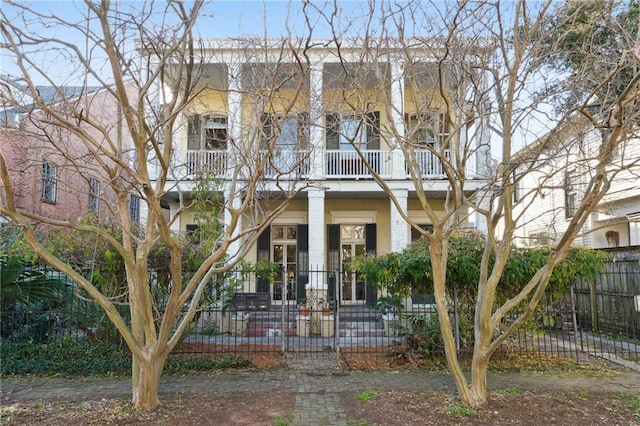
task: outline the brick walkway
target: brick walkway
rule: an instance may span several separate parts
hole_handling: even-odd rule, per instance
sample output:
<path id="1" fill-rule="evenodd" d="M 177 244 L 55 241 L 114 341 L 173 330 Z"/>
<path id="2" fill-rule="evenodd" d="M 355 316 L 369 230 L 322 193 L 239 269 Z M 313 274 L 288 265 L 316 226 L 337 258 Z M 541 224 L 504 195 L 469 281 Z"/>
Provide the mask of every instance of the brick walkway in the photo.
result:
<path id="1" fill-rule="evenodd" d="M 163 377 L 160 389 L 160 394 L 191 393 L 218 391 L 230 392 L 255 391 L 284 391 L 296 393 L 294 412 L 294 424 L 301 425 L 317 425 L 346 424 L 346 413 L 336 392 L 343 391 L 361 392 L 365 390 L 424 390 L 428 389 L 455 390 L 454 384 L 449 374 L 402 371 L 378 372 L 347 372 L 335 368 L 335 354 L 310 359 L 300 358 L 288 359 L 286 368 L 252 371 L 227 371 L 213 375 L 171 376 Z M 14 402 L 57 398 L 80 399 L 94 399 L 127 396 L 131 394 L 130 380 L 122 378 L 79 379 L 75 380 L 54 378 L 3 378 L 0 382 L 0 401 L 3 406 Z M 575 372 L 559 374 L 491 373 L 489 377 L 489 389 L 505 389 L 515 387 L 522 390 L 554 392 L 559 391 L 598 391 L 640 393 L 640 373 L 634 372 L 603 376 L 597 376 Z"/>

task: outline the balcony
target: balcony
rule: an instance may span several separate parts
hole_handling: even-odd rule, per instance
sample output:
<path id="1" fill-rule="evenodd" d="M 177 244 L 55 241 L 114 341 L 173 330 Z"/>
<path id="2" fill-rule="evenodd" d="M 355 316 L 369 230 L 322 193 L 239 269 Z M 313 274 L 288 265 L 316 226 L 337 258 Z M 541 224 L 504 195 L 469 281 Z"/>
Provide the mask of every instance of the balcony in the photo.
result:
<path id="1" fill-rule="evenodd" d="M 348 180 L 360 180 L 373 179 L 368 165 L 383 178 L 388 179 L 394 175 L 392 156 L 392 151 L 372 150 L 362 151 L 362 158 L 355 150 L 325 150 L 323 154 L 323 173 L 320 177 L 321 180 L 341 179 Z M 215 179 L 224 179 L 231 170 L 229 166 L 230 156 L 229 152 L 225 150 L 202 150 L 198 151 L 176 150 L 169 174 L 169 179 L 177 181 L 186 180 L 192 180 L 198 177 L 205 177 Z M 275 153 L 266 166 L 263 175 L 264 179 L 292 180 L 309 179 L 313 172 L 312 151 L 291 151 L 283 150 Z M 415 150 L 415 154 L 417 163 L 422 171 L 422 179 L 443 179 L 444 175 L 441 163 L 434 154 L 426 150 Z M 410 178 L 408 167 L 404 163 L 402 176 Z M 449 160 L 450 156 L 448 149 L 445 154 Z"/>
<path id="2" fill-rule="evenodd" d="M 421 179 L 440 179 L 445 177 L 442 164 L 437 156 L 428 150 L 415 150 L 414 153 L 417 164 L 422 172 Z M 447 160 L 450 161 L 451 157 L 450 150 L 446 149 L 444 153 Z M 410 178 L 410 173 L 407 166 L 406 171 L 407 177 Z"/>
<path id="3" fill-rule="evenodd" d="M 373 178 L 368 165 L 378 174 L 384 178 L 388 178 L 392 176 L 392 160 L 390 151 L 368 150 L 362 152 L 362 157 L 355 150 L 327 150 L 325 153 L 325 179 L 368 179 Z"/>

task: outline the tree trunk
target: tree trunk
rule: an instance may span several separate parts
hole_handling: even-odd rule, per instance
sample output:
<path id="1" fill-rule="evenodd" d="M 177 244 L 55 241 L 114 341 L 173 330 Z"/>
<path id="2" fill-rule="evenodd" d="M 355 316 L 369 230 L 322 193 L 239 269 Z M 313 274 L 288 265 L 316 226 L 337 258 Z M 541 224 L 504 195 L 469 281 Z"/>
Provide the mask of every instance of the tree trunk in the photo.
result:
<path id="1" fill-rule="evenodd" d="M 487 393 L 487 377 L 489 361 L 489 357 L 485 356 L 486 355 L 474 352 L 471 368 L 471 381 L 468 394 L 467 395 L 468 401 L 464 401 L 470 406 L 476 408 L 482 406 L 487 403 L 488 396 Z"/>
<path id="2" fill-rule="evenodd" d="M 133 397 L 132 401 L 136 410 L 147 410 L 155 408 L 159 403 L 158 393 L 161 374 L 166 360 L 166 356 L 158 351 L 152 351 L 148 359 L 135 359 L 132 375 L 132 385 Z"/>

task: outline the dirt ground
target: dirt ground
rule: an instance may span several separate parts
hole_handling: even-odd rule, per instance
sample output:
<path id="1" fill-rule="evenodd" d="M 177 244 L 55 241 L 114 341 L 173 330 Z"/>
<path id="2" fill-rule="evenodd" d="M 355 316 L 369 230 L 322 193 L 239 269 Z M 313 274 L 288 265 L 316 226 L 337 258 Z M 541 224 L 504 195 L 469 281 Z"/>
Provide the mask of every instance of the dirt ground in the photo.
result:
<path id="1" fill-rule="evenodd" d="M 471 410 L 460 404 L 455 394 L 442 391 L 380 391 L 342 392 L 338 395 L 346 412 L 347 426 L 398 425 L 613 425 L 640 425 L 640 394 L 609 394 L 593 392 L 577 392 L 571 393 L 547 392 L 531 393 L 514 387 L 491 393 L 489 405 L 477 410 Z M 266 425 L 284 426 L 293 424 L 296 393 L 290 392 L 212 392 L 210 393 L 163 395 L 159 408 L 149 412 L 135 412 L 128 398 L 91 400 L 54 400 L 25 402 L 0 407 L 0 425 L 123 425 L 234 425 L 243 426 Z M 577 366 L 566 360 L 521 357 L 507 360 L 501 368 L 499 360 L 493 364 L 502 370 L 566 371 Z M 361 356 L 346 359 L 350 368 L 381 370 L 391 367 L 398 368 L 396 362 L 389 362 L 389 358 L 365 357 Z M 577 368 L 602 370 L 612 366 L 599 360 L 595 364 L 583 363 Z M 266 356 L 253 361 L 264 368 L 273 365 L 275 360 Z"/>
<path id="2" fill-rule="evenodd" d="M 403 391 L 360 393 L 342 392 L 340 397 L 347 412 L 347 425 L 360 426 L 383 425 L 541 425 L 640 425 L 640 400 L 637 395 L 577 394 L 535 394 L 512 389 L 499 393 L 493 393 L 489 405 L 479 410 L 469 410 L 459 404 L 454 395 L 442 392 L 415 392 Z M 162 406 L 150 412 L 140 413 L 133 411 L 128 400 L 52 401 L 20 404 L 2 408 L 2 424 L 11 425 L 123 425 L 268 425 L 284 426 L 292 423 L 295 397 L 294 393 L 272 393 L 247 392 L 243 393 L 218 393 L 165 396 Z"/>

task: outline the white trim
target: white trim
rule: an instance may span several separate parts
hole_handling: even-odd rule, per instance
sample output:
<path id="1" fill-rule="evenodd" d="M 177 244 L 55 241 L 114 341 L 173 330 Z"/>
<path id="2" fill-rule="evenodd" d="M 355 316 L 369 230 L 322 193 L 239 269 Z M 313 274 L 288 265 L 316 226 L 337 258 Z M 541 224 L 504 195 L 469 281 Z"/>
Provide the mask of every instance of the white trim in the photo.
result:
<path id="1" fill-rule="evenodd" d="M 308 222 L 307 211 L 285 211 L 273 220 L 272 224 L 284 225 L 305 224 Z"/>
<path id="2" fill-rule="evenodd" d="M 331 219 L 331 224 L 361 224 L 376 223 L 377 217 L 377 210 L 355 210 L 351 211 L 330 211 Z"/>
<path id="3" fill-rule="evenodd" d="M 427 224 L 432 225 L 431 221 L 427 214 L 424 210 L 407 210 L 407 215 L 409 219 L 417 223 L 422 224 Z"/>

